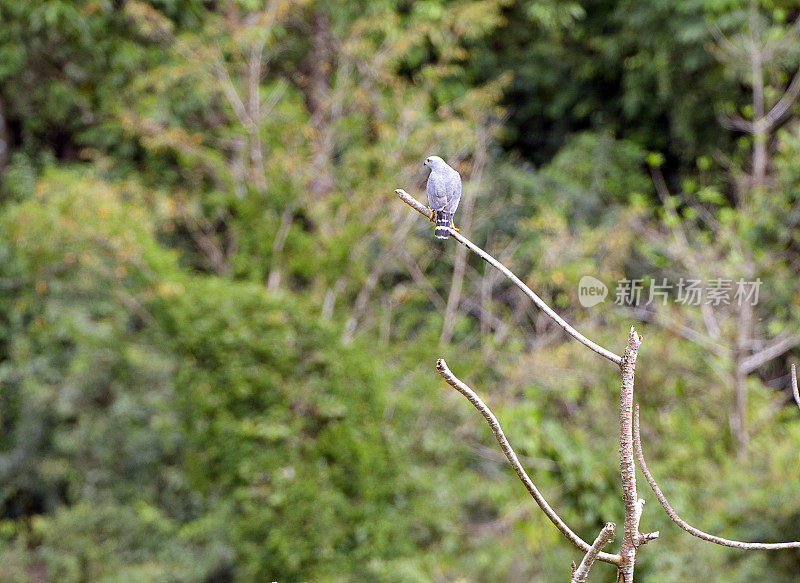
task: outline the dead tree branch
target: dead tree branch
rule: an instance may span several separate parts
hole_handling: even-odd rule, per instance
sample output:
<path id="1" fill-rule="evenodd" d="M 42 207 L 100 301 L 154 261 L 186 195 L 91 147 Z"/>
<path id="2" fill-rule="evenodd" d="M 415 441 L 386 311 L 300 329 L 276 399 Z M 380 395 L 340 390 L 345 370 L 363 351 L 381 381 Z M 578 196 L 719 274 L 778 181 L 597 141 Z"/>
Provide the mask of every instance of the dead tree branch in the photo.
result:
<path id="1" fill-rule="evenodd" d="M 800 548 L 800 541 L 773 543 L 746 542 L 727 539 L 709 534 L 690 525 L 679 516 L 669 503 L 647 467 L 642 449 L 639 419 L 639 409 L 637 404 L 634 416 L 634 445 L 640 468 L 658 500 L 671 520 L 676 523 L 679 527 L 695 537 L 720 545 L 747 550 L 771 550 L 795 548 Z"/>
<path id="2" fill-rule="evenodd" d="M 795 401 L 800 409 L 800 393 L 798 390 L 798 382 L 797 378 L 796 365 L 792 363 L 791 368 L 791 382 L 792 390 Z"/>
<path id="3" fill-rule="evenodd" d="M 633 411 L 634 377 L 636 361 L 642 337 L 631 327 L 626 348 L 623 355 L 621 370 L 620 415 L 620 471 L 623 493 L 623 502 L 625 511 L 624 530 L 620 551 L 619 578 L 624 583 L 632 583 L 637 549 L 641 545 L 657 537 L 658 533 L 644 535 L 639 532 L 639 524 L 644 501 L 638 498 L 637 493 L 635 470 L 632 421 Z"/>
<path id="4" fill-rule="evenodd" d="M 436 363 L 436 368 L 447 383 L 467 398 L 472 405 L 483 415 L 490 427 L 503 452 L 508 459 L 512 467 L 530 494 L 545 514 L 562 533 L 577 547 L 586 553 L 592 551 L 592 545 L 590 545 L 570 529 L 567 525 L 550 506 L 531 480 L 522 466 L 504 434 L 496 417 L 489 408 L 472 389 L 456 377 L 450 370 L 444 360 L 440 358 Z M 597 558 L 602 561 L 616 565 L 620 563 L 620 555 L 614 555 L 598 551 Z"/>
<path id="5" fill-rule="evenodd" d="M 743 374 L 748 374 L 769 361 L 785 353 L 800 344 L 800 333 L 796 333 L 789 336 L 776 339 L 768 346 L 762 350 L 743 359 L 739 362 L 740 372 Z"/>
<path id="6" fill-rule="evenodd" d="M 615 524 L 611 522 L 607 522 L 593 543 L 590 549 L 585 555 L 579 566 L 576 569 L 573 561 L 573 571 L 571 579 L 571 583 L 584 583 L 588 575 L 590 569 L 604 545 L 613 537 L 615 530 Z"/>
<path id="7" fill-rule="evenodd" d="M 536 294 L 505 266 L 457 231 L 450 229 L 450 235 L 463 245 L 501 272 L 518 287 L 543 311 L 571 336 L 598 354 L 621 366 L 622 358 L 609 350 L 590 340 L 584 336 L 569 324 L 554 311 Z M 401 200 L 416 210 L 425 217 L 430 218 L 430 210 L 402 189 L 398 189 L 394 191 Z"/>

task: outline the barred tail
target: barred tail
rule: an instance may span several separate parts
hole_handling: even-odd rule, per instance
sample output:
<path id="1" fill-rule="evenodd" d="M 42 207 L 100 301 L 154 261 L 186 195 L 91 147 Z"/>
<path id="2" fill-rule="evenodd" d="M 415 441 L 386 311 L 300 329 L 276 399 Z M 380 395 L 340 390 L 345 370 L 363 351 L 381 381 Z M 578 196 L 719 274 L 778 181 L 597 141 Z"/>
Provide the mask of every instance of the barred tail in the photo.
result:
<path id="1" fill-rule="evenodd" d="M 439 239 L 448 239 L 450 236 L 450 232 L 449 228 L 452 220 L 453 214 L 443 210 L 437 210 L 435 213 L 435 220 L 436 224 L 435 231 L 435 237 Z"/>

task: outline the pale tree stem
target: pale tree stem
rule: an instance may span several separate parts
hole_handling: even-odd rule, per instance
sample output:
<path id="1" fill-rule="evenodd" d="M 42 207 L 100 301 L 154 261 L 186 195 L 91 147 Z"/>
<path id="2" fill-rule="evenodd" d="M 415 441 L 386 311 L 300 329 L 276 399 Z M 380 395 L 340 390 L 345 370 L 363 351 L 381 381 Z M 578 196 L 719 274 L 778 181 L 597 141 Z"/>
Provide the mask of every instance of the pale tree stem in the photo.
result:
<path id="1" fill-rule="evenodd" d="M 452 337 L 462 292 L 464 276 L 467 260 L 467 250 L 463 247 L 457 248 L 450 291 L 448 297 L 440 340 L 441 345 L 449 343 Z M 478 128 L 478 139 L 474 159 L 473 169 L 469 182 L 471 196 L 464 196 L 462 228 L 468 232 L 471 230 L 475 197 L 475 191 L 480 187 L 480 183 L 487 156 L 485 130 L 482 126 Z"/>
<path id="2" fill-rule="evenodd" d="M 798 382 L 796 369 L 796 365 L 792 363 L 791 368 L 791 383 L 792 391 L 795 401 L 800 409 L 800 392 L 798 389 Z"/>
<path id="3" fill-rule="evenodd" d="M 489 336 L 490 332 L 489 315 L 489 305 L 491 301 L 493 282 L 491 275 L 495 272 L 485 269 L 481 279 L 480 292 L 480 303 L 482 308 L 480 322 L 480 327 L 482 351 L 484 358 L 488 357 L 489 351 Z M 488 248 L 493 247 L 491 234 L 487 243 Z"/>
<path id="4" fill-rule="evenodd" d="M 773 550 L 795 548 L 800 548 L 800 541 L 773 543 L 746 542 L 728 539 L 712 535 L 693 527 L 681 518 L 669 503 L 647 467 L 642 448 L 639 418 L 639 409 L 637 404 L 634 417 L 634 445 L 639 466 L 644 476 L 669 518 L 683 530 L 696 537 L 719 545 L 747 550 Z"/>
<path id="5" fill-rule="evenodd" d="M 505 266 L 485 251 L 473 243 L 463 235 L 450 228 L 450 236 L 475 253 L 485 261 L 500 271 L 519 288 L 533 302 L 571 336 L 598 354 L 620 366 L 623 359 L 609 350 L 590 340 L 584 336 L 562 318 L 553 310 L 536 294 Z M 396 189 L 395 192 L 401 200 L 416 210 L 425 217 L 430 218 L 430 210 L 402 189 Z"/>
<path id="6" fill-rule="evenodd" d="M 331 79 L 334 65 L 329 17 L 322 9 L 315 9 L 311 16 L 311 31 L 309 37 L 310 46 L 308 55 L 304 63 L 305 73 L 308 79 L 303 88 L 305 93 L 307 107 L 311 115 L 309 126 L 312 132 L 310 143 L 311 149 L 311 163 L 313 171 L 309 187 L 312 198 L 318 200 L 323 198 L 331 192 L 334 183 L 332 169 L 333 141 Z"/>
<path id="7" fill-rule="evenodd" d="M 395 248 L 411 228 L 412 222 L 408 217 L 404 217 L 400 226 L 395 228 L 394 235 L 391 243 L 387 245 L 376 261 L 356 299 L 353 310 L 345 325 L 345 329 L 342 335 L 342 341 L 346 344 L 352 341 L 358 324 L 367 312 L 368 303 L 372 293 L 388 264 L 390 256 L 395 252 Z"/>
<path id="8" fill-rule="evenodd" d="M 504 434 L 498 420 L 489 408 L 472 389 L 460 380 L 452 373 L 443 359 L 437 359 L 436 368 L 447 383 L 467 398 L 472 405 L 483 415 L 490 427 L 503 452 L 506 456 L 517 475 L 536 502 L 545 514 L 562 533 L 577 547 L 586 553 L 592 549 L 592 545 L 590 545 L 575 533 L 568 526 L 549 505 L 527 474 Z M 598 552 L 596 556 L 601 561 L 619 566 L 620 556 L 602 552 Z"/>
<path id="9" fill-rule="evenodd" d="M 267 191 L 266 173 L 263 161 L 263 152 L 260 131 L 260 126 L 262 119 L 260 93 L 260 83 L 262 71 L 263 41 L 256 44 L 252 50 L 248 62 L 248 99 L 247 112 L 248 122 L 246 126 L 249 139 L 251 174 L 256 185 L 262 196 L 266 195 Z"/>
<path id="10" fill-rule="evenodd" d="M 615 524 L 611 522 L 607 522 L 591 546 L 590 550 L 585 555 L 579 566 L 576 569 L 573 561 L 573 571 L 571 579 L 571 583 L 584 583 L 588 577 L 589 571 L 601 550 L 613 536 L 615 531 Z"/>
<path id="11" fill-rule="evenodd" d="M 752 87 L 752 94 L 754 113 L 753 135 L 754 143 L 752 164 L 753 168 L 753 186 L 758 187 L 763 186 L 765 182 L 767 159 L 767 129 L 764 118 L 765 110 L 762 49 L 760 35 L 759 16 L 757 2 L 753 0 L 750 4 L 750 52 Z M 746 205 L 749 200 L 741 201 Z"/>
<path id="12" fill-rule="evenodd" d="M 641 508 L 638 502 L 636 483 L 633 441 L 633 403 L 635 366 L 641 339 L 637 332 L 631 327 L 626 348 L 623 355 L 621 369 L 620 413 L 620 471 L 623 494 L 623 501 L 625 513 L 623 537 L 620 552 L 619 579 L 624 583 L 632 583 L 637 549 L 639 545 L 639 521 L 641 514 Z"/>
<path id="13" fill-rule="evenodd" d="M 282 267 L 283 263 L 282 256 L 287 237 L 290 231 L 294 216 L 294 208 L 286 206 L 281 216 L 281 221 L 273 242 L 272 251 L 273 265 L 268 275 L 267 282 L 267 289 L 273 291 L 279 288 L 282 275 Z"/>
<path id="14" fill-rule="evenodd" d="M 746 457 L 749 440 L 749 436 L 747 416 L 747 403 L 748 399 L 747 382 L 747 374 L 742 364 L 750 354 L 749 346 L 752 336 L 752 316 L 753 308 L 750 302 L 742 301 L 738 307 L 737 320 L 736 343 L 734 353 L 733 371 L 734 397 L 734 405 L 731 417 L 733 433 L 736 443 L 738 459 L 742 460 Z M 752 280 L 753 269 L 748 260 L 744 266 L 744 276 Z"/>

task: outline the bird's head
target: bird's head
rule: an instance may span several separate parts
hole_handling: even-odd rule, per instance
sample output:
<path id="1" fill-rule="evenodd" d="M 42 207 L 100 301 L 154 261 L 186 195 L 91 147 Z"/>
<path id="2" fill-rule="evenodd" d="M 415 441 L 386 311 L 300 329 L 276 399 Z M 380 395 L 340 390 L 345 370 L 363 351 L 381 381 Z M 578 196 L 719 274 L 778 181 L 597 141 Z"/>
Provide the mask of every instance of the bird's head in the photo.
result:
<path id="1" fill-rule="evenodd" d="M 447 167 L 446 163 L 441 157 L 437 156 L 428 156 L 424 162 L 424 165 L 429 167 L 432 171 L 442 169 Z"/>

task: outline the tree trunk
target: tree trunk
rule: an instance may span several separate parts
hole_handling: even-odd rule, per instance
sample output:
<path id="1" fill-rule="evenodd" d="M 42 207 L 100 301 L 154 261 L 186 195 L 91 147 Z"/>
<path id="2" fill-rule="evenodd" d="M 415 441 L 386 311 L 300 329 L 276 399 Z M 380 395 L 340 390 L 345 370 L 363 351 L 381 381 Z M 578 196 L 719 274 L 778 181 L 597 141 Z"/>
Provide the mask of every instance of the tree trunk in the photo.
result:
<path id="1" fill-rule="evenodd" d="M 327 14 L 321 10 L 315 10 L 311 18 L 310 49 L 302 68 L 304 77 L 302 83 L 307 108 L 310 114 L 312 164 L 312 176 L 308 187 L 314 200 L 320 200 L 333 190 L 332 159 L 334 141 L 331 125 L 331 74 L 333 67 L 333 55 L 329 19 Z"/>

